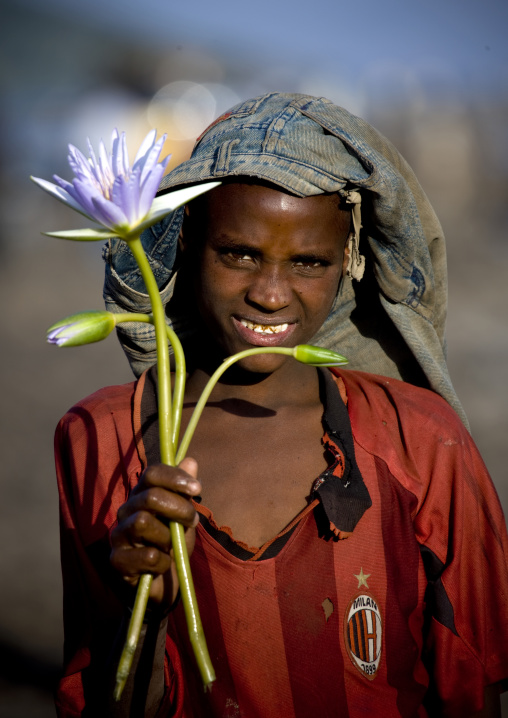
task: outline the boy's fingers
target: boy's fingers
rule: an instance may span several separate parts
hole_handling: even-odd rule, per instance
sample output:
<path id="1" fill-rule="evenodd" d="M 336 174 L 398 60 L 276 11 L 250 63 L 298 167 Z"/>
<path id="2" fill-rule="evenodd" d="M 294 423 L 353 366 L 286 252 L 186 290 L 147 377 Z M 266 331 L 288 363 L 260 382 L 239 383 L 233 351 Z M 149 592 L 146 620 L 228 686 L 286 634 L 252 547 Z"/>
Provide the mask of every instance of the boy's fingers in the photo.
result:
<path id="1" fill-rule="evenodd" d="M 177 521 L 188 527 L 194 527 L 196 512 L 191 502 L 186 497 L 159 487 L 154 487 L 137 494 L 132 494 L 127 503 L 120 507 L 117 514 L 118 520 L 121 525 L 122 531 L 125 527 L 124 524 L 128 519 L 136 514 L 146 512 L 163 518 L 169 521 Z"/>
<path id="2" fill-rule="evenodd" d="M 138 578 L 141 574 L 150 573 L 158 575 L 166 573 L 171 568 L 171 560 L 167 553 L 161 551 L 155 547 L 135 547 L 127 547 L 118 548 L 111 552 L 111 563 L 116 570 L 126 578 Z"/>
<path id="3" fill-rule="evenodd" d="M 133 489 L 133 493 L 139 493 L 148 488 L 155 487 L 159 487 L 171 491 L 191 496 L 198 496 L 201 490 L 201 485 L 197 478 L 197 463 L 194 459 L 188 458 L 183 460 L 178 467 L 172 467 L 162 464 L 153 465 L 147 468 L 141 475 L 138 485 Z"/>
<path id="4" fill-rule="evenodd" d="M 152 514 L 146 511 L 139 511 L 125 519 L 120 527 L 118 525 L 111 533 L 111 544 L 113 548 L 125 546 L 127 540 L 132 547 L 141 542 L 153 545 L 168 553 L 171 543 L 171 536 L 169 528 Z"/>
<path id="5" fill-rule="evenodd" d="M 182 460 L 178 466 L 181 470 L 182 469 L 192 477 L 197 480 L 198 466 L 197 461 L 191 457 L 187 457 Z"/>

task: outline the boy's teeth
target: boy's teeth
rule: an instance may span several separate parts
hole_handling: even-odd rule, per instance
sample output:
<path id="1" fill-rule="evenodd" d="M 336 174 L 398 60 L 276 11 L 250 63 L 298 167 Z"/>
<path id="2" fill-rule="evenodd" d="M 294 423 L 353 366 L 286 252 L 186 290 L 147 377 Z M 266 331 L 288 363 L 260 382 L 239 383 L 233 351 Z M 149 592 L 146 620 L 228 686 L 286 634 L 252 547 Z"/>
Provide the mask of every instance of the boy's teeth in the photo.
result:
<path id="1" fill-rule="evenodd" d="M 286 331 L 288 328 L 288 323 L 284 323 L 279 325 L 269 325 L 255 324 L 250 322 L 246 320 L 241 320 L 242 324 L 251 330 L 257 333 L 263 333 L 274 334 Z"/>

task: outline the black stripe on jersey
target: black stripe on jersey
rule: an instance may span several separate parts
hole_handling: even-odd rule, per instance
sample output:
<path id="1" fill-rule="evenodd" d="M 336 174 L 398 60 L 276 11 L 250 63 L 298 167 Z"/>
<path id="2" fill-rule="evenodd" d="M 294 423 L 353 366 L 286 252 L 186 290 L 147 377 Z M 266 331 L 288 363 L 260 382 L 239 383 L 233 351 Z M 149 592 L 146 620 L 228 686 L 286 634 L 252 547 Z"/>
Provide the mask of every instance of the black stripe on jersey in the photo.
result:
<path id="1" fill-rule="evenodd" d="M 426 611 L 440 623 L 458 636 L 454 621 L 454 610 L 441 579 L 442 573 L 445 567 L 444 563 L 426 546 L 421 546 L 420 549 L 428 582 L 425 594 Z"/>

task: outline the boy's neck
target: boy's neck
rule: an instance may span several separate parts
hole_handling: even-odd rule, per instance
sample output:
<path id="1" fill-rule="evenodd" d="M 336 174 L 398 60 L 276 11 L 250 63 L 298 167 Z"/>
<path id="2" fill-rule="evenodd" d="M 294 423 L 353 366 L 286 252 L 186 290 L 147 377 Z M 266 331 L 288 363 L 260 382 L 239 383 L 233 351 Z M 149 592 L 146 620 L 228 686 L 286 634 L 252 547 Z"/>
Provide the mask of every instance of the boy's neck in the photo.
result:
<path id="1" fill-rule="evenodd" d="M 215 402 L 227 399 L 236 399 L 276 410 L 284 406 L 319 401 L 319 385 L 317 371 L 314 367 L 304 365 L 289 357 L 282 366 L 271 374 L 260 374 L 246 371 L 234 366 L 230 367 L 216 385 L 209 400 Z M 213 372 L 221 362 L 217 362 L 212 368 L 207 364 L 195 366 L 187 380 L 186 395 L 187 400 L 197 400 Z"/>

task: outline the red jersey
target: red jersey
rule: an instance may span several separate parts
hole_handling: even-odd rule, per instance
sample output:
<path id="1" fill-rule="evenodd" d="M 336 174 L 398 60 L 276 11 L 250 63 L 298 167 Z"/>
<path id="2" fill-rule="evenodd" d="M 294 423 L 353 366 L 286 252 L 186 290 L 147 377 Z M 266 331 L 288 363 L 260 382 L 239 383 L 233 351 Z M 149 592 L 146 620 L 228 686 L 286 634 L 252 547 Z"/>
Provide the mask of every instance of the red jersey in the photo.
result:
<path id="1" fill-rule="evenodd" d="M 481 708 L 484 687 L 508 677 L 508 574 L 505 557 L 508 542 L 501 509 L 494 489 L 471 438 L 450 407 L 436 394 L 395 380 L 351 371 L 340 371 L 326 396 L 324 439 L 334 456 L 333 475 L 340 501 L 326 508 L 335 532 L 324 530 L 318 511 L 326 502 L 317 489 L 314 500 L 279 536 L 258 551 L 237 543 L 229 530 L 217 527 L 208 508 L 197 507 L 202 516 L 191 564 L 204 628 L 217 680 L 205 695 L 192 659 L 181 605 L 170 614 L 167 639 L 166 694 L 161 716 L 270 718 L 427 716 L 423 701 L 429 689 L 445 715 L 462 716 Z M 65 675 L 60 684 L 57 701 L 60 716 L 81 716 L 94 668 L 112 644 L 123 609 L 115 594 L 117 580 L 109 566 L 109 534 L 118 512 L 145 466 L 150 422 L 142 406 L 146 395 L 146 373 L 137 383 L 102 390 L 75 406 L 64 418 L 57 429 L 56 454 L 61 498 L 65 636 Z M 328 426 L 333 404 L 341 401 L 337 386 L 346 402 L 351 428 Z M 353 439 L 349 448 L 346 430 Z"/>

